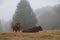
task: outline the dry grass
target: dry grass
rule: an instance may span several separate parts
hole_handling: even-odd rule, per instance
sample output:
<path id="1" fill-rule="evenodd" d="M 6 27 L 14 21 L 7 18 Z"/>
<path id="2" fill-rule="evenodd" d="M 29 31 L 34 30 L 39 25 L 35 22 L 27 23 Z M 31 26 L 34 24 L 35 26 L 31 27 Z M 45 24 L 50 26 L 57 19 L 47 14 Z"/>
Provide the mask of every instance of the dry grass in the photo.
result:
<path id="1" fill-rule="evenodd" d="M 29 33 L 17 32 L 12 32 L 0 33 L 0 40 L 60 40 L 60 30 L 53 30 L 55 31 L 49 30 L 51 31 L 47 30 L 49 31 L 42 31 L 34 33 Z"/>

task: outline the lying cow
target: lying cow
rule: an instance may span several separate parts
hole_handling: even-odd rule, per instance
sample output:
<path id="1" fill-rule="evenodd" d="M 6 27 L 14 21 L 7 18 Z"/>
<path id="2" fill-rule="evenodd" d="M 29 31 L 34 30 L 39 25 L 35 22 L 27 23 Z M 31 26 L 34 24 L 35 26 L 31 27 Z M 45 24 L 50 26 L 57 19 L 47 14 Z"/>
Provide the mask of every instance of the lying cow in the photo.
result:
<path id="1" fill-rule="evenodd" d="M 34 27 L 29 27 L 21 31 L 24 32 L 38 32 L 43 30 L 41 26 L 38 26 Z"/>

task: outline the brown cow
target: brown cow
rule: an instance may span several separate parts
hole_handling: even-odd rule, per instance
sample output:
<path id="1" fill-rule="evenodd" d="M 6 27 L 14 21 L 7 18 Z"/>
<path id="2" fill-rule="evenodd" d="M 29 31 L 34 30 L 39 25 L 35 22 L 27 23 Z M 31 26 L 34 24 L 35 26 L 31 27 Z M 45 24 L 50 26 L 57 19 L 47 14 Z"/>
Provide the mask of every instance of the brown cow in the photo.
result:
<path id="1" fill-rule="evenodd" d="M 14 32 L 20 31 L 20 23 L 15 22 L 11 24 L 13 25 L 12 26 L 13 32 L 16 31 Z"/>
<path id="2" fill-rule="evenodd" d="M 37 32 L 42 31 L 42 27 L 40 26 L 37 26 L 33 27 L 29 27 L 21 31 L 24 32 Z"/>
<path id="3" fill-rule="evenodd" d="M 21 23 L 17 23 L 17 31 L 21 32 L 20 31 L 20 29 Z"/>

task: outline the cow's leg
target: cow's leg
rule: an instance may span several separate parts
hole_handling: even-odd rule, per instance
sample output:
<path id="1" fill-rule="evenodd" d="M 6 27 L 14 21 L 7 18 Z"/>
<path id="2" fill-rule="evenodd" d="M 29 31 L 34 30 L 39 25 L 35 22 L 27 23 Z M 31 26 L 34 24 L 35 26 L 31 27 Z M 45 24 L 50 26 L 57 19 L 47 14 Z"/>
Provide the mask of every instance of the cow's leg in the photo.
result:
<path id="1" fill-rule="evenodd" d="M 20 27 L 17 27 L 17 31 L 20 32 Z"/>
<path id="2" fill-rule="evenodd" d="M 15 31 L 16 32 L 17 32 L 16 28 Z"/>
<path id="3" fill-rule="evenodd" d="M 20 30 L 17 31 L 20 32 Z"/>
<path id="4" fill-rule="evenodd" d="M 17 33 L 17 30 L 16 31 Z"/>
<path id="5" fill-rule="evenodd" d="M 16 33 L 18 31 L 16 26 L 15 31 Z"/>
<path id="6" fill-rule="evenodd" d="M 19 33 L 20 31 L 20 26 L 18 29 Z"/>
<path id="7" fill-rule="evenodd" d="M 13 31 L 14 33 L 14 29 L 13 27 Z"/>

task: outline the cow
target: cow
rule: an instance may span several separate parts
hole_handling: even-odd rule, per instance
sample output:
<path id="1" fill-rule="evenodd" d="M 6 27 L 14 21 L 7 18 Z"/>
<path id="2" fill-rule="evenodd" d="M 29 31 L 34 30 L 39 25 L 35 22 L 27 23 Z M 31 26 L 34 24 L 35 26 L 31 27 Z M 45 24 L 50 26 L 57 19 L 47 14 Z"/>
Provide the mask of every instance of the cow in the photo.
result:
<path id="1" fill-rule="evenodd" d="M 37 26 L 33 27 L 29 27 L 21 31 L 24 32 L 38 32 L 43 30 L 41 26 Z"/>
<path id="2" fill-rule="evenodd" d="M 20 23 L 16 22 L 13 22 L 11 27 L 12 27 L 14 33 L 15 30 L 15 32 L 19 31 L 20 33 Z"/>

